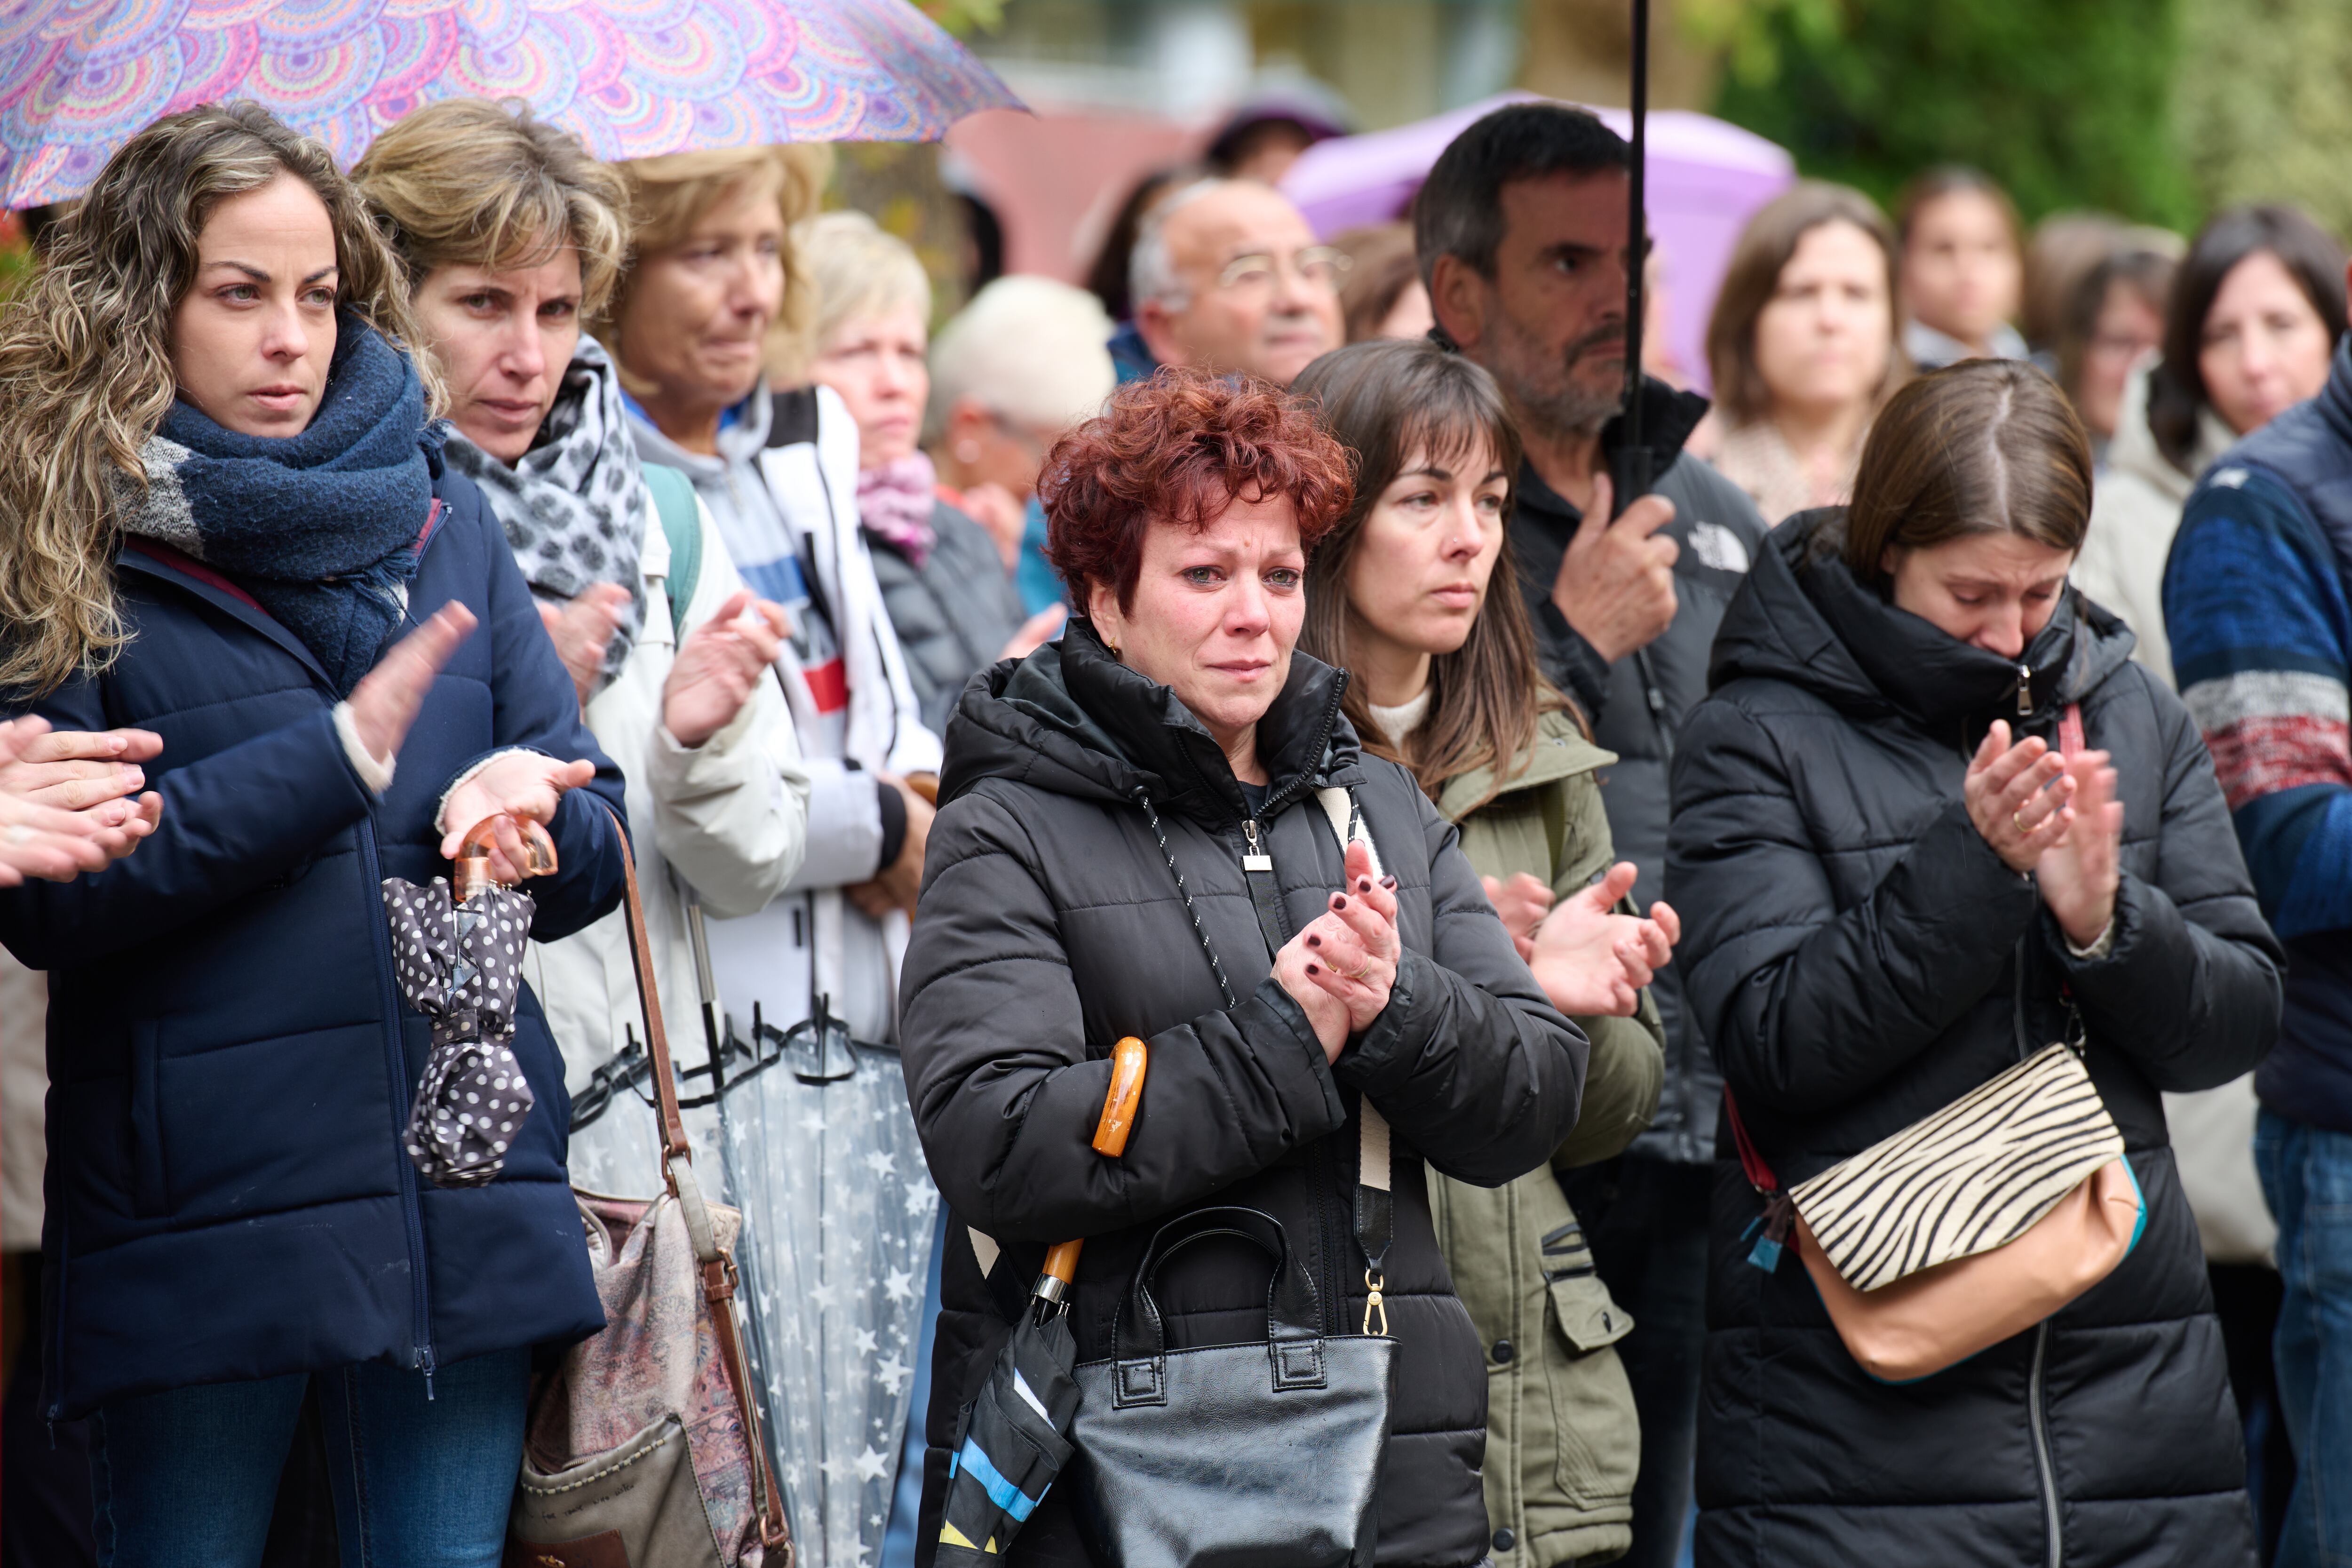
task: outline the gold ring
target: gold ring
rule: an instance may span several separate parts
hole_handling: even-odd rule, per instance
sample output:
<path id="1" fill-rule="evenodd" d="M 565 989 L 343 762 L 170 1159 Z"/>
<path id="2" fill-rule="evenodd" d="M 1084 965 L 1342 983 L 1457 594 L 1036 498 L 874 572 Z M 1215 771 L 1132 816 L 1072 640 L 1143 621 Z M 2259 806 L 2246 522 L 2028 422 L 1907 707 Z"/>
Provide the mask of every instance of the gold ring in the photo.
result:
<path id="1" fill-rule="evenodd" d="M 2029 836 L 2035 829 L 2029 827 L 2022 820 L 2021 809 L 2012 813 L 2012 819 L 2013 825 L 2021 837 Z"/>

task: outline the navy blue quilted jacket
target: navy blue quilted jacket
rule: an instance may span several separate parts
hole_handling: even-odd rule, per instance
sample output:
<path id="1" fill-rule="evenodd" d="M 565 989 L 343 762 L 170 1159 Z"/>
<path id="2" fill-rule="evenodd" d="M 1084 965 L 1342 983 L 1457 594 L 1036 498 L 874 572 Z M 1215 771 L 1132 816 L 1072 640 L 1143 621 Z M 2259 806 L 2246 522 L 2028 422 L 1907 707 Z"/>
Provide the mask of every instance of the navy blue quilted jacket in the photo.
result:
<path id="1" fill-rule="evenodd" d="M 65 686 L 34 708 L 61 729 L 147 728 L 165 742 L 146 773 L 165 801 L 159 831 L 128 858 L 92 877 L 0 891 L 0 942 L 49 976 L 45 1408 L 53 1420 L 141 1393 L 379 1361 L 425 1370 L 501 1349 L 577 1340 L 603 1324 L 564 1166 L 569 1111 L 562 1063 L 537 1002 L 525 991 L 514 1046 L 538 1101 L 495 1183 L 469 1192 L 430 1188 L 406 1158 L 400 1135 L 430 1044 L 426 1021 L 396 996 L 380 879 L 445 874 L 431 818 L 454 775 L 492 750 L 520 746 L 599 764 L 593 783 L 565 796 L 552 826 L 561 870 L 531 884 L 540 939 L 567 936 L 614 908 L 622 885 L 615 832 L 604 809 L 623 803 L 619 771 L 598 752 L 498 523 L 469 480 L 449 472 L 435 487 L 445 504 L 409 588 L 411 625 L 457 599 L 481 621 L 437 679 L 398 755 L 395 781 L 378 801 L 349 765 L 330 718 L 335 697 L 320 666 L 293 635 L 204 569 L 128 548 L 118 562 L 119 601 L 134 638 L 110 670 Z"/>

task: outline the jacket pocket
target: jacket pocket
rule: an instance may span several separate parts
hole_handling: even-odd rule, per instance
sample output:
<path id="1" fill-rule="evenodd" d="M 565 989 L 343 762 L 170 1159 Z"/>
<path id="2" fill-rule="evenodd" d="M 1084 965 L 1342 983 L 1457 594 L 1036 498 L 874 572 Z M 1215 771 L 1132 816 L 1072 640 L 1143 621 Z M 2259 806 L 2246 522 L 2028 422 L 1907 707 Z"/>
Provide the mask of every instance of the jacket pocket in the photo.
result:
<path id="1" fill-rule="evenodd" d="M 160 1054 L 157 1022 L 144 1017 L 132 1024 L 129 1105 L 132 1213 L 141 1217 L 160 1217 L 171 1213 L 159 1094 Z"/>
<path id="2" fill-rule="evenodd" d="M 1573 1507 L 1590 1510 L 1629 1500 L 1639 1468 L 1639 1426 L 1629 1380 L 1612 1346 L 1633 1328 L 1631 1315 L 1616 1303 L 1596 1273 L 1552 1279 L 1547 1287 L 1550 1311 L 1543 1349 L 1544 1374 L 1550 1392 L 1557 1482 Z"/>

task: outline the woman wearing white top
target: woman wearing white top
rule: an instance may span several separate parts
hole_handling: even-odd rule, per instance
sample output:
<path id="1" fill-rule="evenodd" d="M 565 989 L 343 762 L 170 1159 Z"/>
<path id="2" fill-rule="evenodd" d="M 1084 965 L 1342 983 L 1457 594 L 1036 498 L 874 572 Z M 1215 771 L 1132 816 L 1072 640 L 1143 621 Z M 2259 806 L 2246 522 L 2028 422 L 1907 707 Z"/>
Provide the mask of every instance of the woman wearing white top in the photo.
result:
<path id="1" fill-rule="evenodd" d="M 784 699 L 768 670 L 783 635 L 782 612 L 743 589 L 712 520 L 679 483 L 671 510 L 698 531 L 687 550 L 674 552 L 656 492 L 638 460 L 610 359 L 581 329 L 612 293 L 626 239 L 622 182 L 563 132 L 498 103 L 459 99 L 421 109 L 380 136 L 354 173 L 409 268 L 421 328 L 453 391 L 447 460 L 477 480 L 500 521 L 579 689 L 588 726 L 623 770 L 666 1028 L 686 1065 L 700 1059 L 701 1027 L 687 904 L 739 915 L 763 908 L 800 868 L 806 845 L 807 791 Z M 531 948 L 530 981 L 546 1007 L 574 1093 L 642 1031 L 624 918 L 618 912 L 567 940 Z M 625 1098 L 572 1139 L 573 1178 L 601 1191 L 647 1191 L 657 1142 L 654 1119 Z M 680 553 L 696 560 L 691 582 L 679 582 Z"/>

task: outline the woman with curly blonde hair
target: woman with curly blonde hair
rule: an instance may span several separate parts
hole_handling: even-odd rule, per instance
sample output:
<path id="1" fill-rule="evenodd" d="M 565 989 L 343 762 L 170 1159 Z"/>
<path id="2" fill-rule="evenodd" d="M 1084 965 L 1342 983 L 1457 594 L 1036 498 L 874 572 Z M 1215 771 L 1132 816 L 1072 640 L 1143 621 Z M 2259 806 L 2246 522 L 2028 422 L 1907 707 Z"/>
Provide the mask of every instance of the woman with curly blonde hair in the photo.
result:
<path id="1" fill-rule="evenodd" d="M 574 1341 L 602 1325 L 566 1176 L 562 1064 L 535 999 L 520 988 L 502 1026 L 519 1074 L 486 1157 L 460 1164 L 410 1117 L 435 1035 L 400 992 L 420 984 L 415 951 L 394 957 L 382 881 L 429 882 L 473 825 L 501 813 L 546 825 L 561 869 L 530 884 L 538 936 L 562 936 L 611 910 L 618 895 L 620 778 L 581 725 L 576 698 L 480 491 L 442 462 L 437 376 L 416 358 L 404 273 L 326 148 L 246 102 L 159 120 L 110 159 L 0 335 L 0 675 L 59 730 L 134 725 L 160 739 L 147 771 L 163 807 L 141 853 L 69 884 L 37 883 L 0 891 L 0 942 L 51 979 L 44 1408 L 49 1420 L 90 1417 L 100 1561 L 140 1565 L 257 1563 L 281 1467 L 308 1390 L 325 1405 L 344 1560 L 495 1565 L 520 1454 L 532 1347 Z M 490 858 L 508 879 L 520 848 L 509 828 Z"/>

